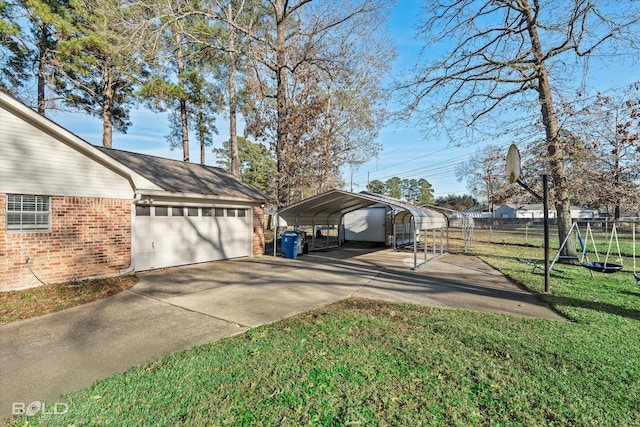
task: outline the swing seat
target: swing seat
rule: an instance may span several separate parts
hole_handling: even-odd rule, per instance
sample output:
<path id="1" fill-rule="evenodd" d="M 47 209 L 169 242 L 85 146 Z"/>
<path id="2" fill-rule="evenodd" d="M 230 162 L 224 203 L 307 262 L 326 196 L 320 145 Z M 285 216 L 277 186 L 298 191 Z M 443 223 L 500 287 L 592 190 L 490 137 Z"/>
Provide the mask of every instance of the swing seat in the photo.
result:
<path id="1" fill-rule="evenodd" d="M 604 273 L 614 273 L 622 270 L 623 266 L 617 264 L 598 262 L 590 262 L 588 263 L 583 263 L 582 266 L 590 270 L 599 272 Z"/>
<path id="2" fill-rule="evenodd" d="M 640 274 L 634 273 L 633 275 L 636 280 L 636 283 L 639 287 L 640 285 Z"/>

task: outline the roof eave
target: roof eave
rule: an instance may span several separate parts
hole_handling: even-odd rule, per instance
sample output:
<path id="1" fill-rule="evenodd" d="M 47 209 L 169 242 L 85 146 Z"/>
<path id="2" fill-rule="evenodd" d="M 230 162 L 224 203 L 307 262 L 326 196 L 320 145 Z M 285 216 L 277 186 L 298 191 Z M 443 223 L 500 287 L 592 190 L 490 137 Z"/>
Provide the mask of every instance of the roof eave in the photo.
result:
<path id="1" fill-rule="evenodd" d="M 253 199 L 241 197 L 224 195 L 217 195 L 197 193 L 177 192 L 172 192 L 164 190 L 144 189 L 138 189 L 137 192 L 141 197 L 149 196 L 150 197 L 159 197 L 181 199 L 199 199 L 211 201 L 213 200 L 218 201 L 226 201 L 247 203 L 254 204 L 261 204 L 266 202 L 266 200 Z"/>

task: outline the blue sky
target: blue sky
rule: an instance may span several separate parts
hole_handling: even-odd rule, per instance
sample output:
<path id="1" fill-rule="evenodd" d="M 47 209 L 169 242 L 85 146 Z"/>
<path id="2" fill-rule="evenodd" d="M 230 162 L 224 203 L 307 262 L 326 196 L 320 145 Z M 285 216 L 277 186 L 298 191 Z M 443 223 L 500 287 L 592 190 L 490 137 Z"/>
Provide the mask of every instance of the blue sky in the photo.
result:
<path id="1" fill-rule="evenodd" d="M 412 122 L 386 125 L 380 130 L 378 141 L 384 146 L 379 156 L 362 165 L 356 170 L 345 169 L 342 174 L 347 187 L 356 192 L 366 190 L 367 180 L 379 179 L 385 181 L 394 176 L 402 178 L 425 178 L 432 184 L 436 197 L 452 194 L 467 194 L 466 183 L 457 181 L 455 173 L 456 166 L 466 160 L 482 146 L 477 144 L 458 147 L 449 146 L 447 142 L 426 135 Z M 168 131 L 166 114 L 154 113 L 141 108 L 131 111 L 131 125 L 127 134 L 113 133 L 114 148 L 182 160 L 182 150 L 170 150 L 166 138 Z M 391 12 L 388 25 L 392 37 L 395 41 L 398 54 L 392 73 L 396 77 L 414 65 L 422 43 L 414 37 L 419 11 L 419 0 L 399 0 Z M 61 113 L 51 112 L 50 118 L 91 143 L 101 144 L 102 125 L 100 120 L 80 113 Z M 640 79 L 640 75 L 630 66 L 624 69 L 617 68 L 613 74 L 607 65 L 596 63 L 593 70 L 597 80 L 595 86 L 603 88 L 619 87 Z M 219 147 L 228 137 L 227 118 L 220 116 L 217 121 L 219 134 L 214 137 L 214 147 Z M 194 142 L 190 147 L 191 161 L 199 162 L 199 146 Z M 216 160 L 209 147 L 206 156 L 206 164 L 215 165 Z M 509 141 L 499 141 L 498 144 L 508 145 Z M 242 134 L 242 127 L 238 133 Z"/>

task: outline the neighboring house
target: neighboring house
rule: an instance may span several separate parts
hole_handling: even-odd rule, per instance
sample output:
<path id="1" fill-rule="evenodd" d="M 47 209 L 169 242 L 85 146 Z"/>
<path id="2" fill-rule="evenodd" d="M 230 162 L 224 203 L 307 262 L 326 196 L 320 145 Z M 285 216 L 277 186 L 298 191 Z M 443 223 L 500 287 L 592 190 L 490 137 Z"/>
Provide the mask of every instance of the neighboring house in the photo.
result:
<path id="1" fill-rule="evenodd" d="M 263 193 L 221 169 L 94 146 L 40 115 L 0 90 L 0 291 L 35 286 L 41 282 L 52 283 L 101 276 L 111 276 L 137 271 L 262 254 L 264 250 L 263 205 L 267 198 Z"/>
<path id="2" fill-rule="evenodd" d="M 502 206 L 495 211 L 495 218 L 515 218 L 538 219 L 542 219 L 544 216 L 543 204 L 533 204 L 517 205 L 510 204 Z M 571 217 L 574 219 L 591 219 L 599 217 L 599 212 L 597 209 L 587 208 L 583 208 L 575 206 L 571 206 Z M 556 218 L 556 211 L 554 206 L 549 209 L 549 218 Z"/>

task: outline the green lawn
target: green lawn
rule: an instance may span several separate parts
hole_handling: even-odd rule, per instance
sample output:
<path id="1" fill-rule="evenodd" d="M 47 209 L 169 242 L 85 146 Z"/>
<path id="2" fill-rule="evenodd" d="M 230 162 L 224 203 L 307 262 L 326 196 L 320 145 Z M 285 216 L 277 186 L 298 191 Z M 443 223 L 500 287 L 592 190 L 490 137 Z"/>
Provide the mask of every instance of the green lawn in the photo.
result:
<path id="1" fill-rule="evenodd" d="M 542 296 L 572 321 L 564 322 L 516 318 L 508 316 L 353 299 L 249 331 L 245 334 L 182 352 L 101 382 L 91 388 L 65 397 L 70 409 L 69 414 L 17 420 L 16 425 L 113 425 L 121 426 L 228 425 L 328 425 L 390 425 L 407 426 L 430 425 L 460 425 L 533 426 L 537 425 L 624 426 L 640 425 L 640 292 L 629 272 L 591 277 L 583 267 L 566 267 L 566 274 L 552 276 L 552 294 Z M 517 262 L 514 257 L 541 258 L 540 250 L 534 248 L 477 244 L 472 251 L 522 284 L 536 291 L 542 289 L 543 275 L 531 273 L 531 266 Z"/>

